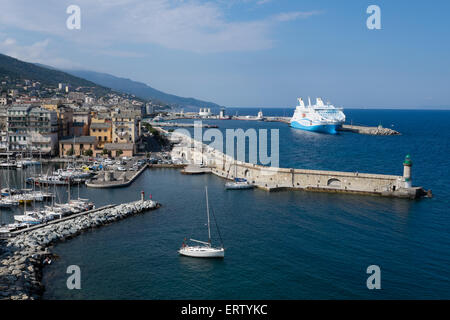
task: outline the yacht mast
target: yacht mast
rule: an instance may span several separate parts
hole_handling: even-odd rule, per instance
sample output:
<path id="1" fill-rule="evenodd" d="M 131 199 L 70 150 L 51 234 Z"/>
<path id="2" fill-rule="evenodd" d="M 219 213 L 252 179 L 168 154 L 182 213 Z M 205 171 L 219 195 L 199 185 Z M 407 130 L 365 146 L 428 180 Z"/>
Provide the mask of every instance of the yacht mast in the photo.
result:
<path id="1" fill-rule="evenodd" d="M 210 224 L 209 207 L 208 194 L 208 190 L 206 186 L 205 188 L 206 196 L 207 213 L 208 229 L 208 242 L 210 245 L 211 241 Z"/>

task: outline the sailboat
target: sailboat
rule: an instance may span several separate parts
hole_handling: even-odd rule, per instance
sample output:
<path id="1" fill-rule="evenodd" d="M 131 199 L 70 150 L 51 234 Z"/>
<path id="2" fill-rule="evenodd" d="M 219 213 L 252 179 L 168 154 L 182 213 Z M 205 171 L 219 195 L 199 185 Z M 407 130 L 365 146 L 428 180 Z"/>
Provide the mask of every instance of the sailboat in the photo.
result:
<path id="1" fill-rule="evenodd" d="M 207 212 L 208 240 L 207 242 L 193 239 L 190 239 L 190 241 L 200 244 L 193 246 L 187 245 L 184 240 L 182 246 L 178 251 L 180 255 L 199 258 L 224 258 L 224 251 L 223 244 L 219 247 L 212 247 L 211 243 L 210 220 L 209 206 L 208 197 L 208 192 L 207 187 L 205 187 L 206 197 Z"/>
<path id="2" fill-rule="evenodd" d="M 237 170 L 236 159 L 234 162 L 234 168 L 235 172 L 234 175 L 234 179 L 232 182 L 228 182 L 225 184 L 225 188 L 229 190 L 247 189 L 251 189 L 254 188 L 254 185 L 247 181 L 246 179 L 237 177 Z"/>

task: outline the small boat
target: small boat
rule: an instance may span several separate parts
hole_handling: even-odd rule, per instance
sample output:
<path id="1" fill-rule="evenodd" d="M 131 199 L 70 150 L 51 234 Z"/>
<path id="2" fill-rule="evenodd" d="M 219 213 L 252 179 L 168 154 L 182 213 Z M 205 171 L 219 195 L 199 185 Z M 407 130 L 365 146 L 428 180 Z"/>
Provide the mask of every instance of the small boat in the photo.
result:
<path id="1" fill-rule="evenodd" d="M 19 201 L 9 198 L 2 198 L 4 199 L 0 199 L 0 208 L 11 208 L 19 205 Z"/>
<path id="2" fill-rule="evenodd" d="M 234 162 L 234 179 L 232 182 L 228 182 L 225 184 L 225 188 L 228 190 L 235 190 L 250 189 L 254 188 L 254 184 L 251 183 L 246 180 L 247 179 L 237 177 L 237 168 L 236 159 Z"/>
<path id="3" fill-rule="evenodd" d="M 224 249 L 223 244 L 219 247 L 212 247 L 211 242 L 210 219 L 209 209 L 208 194 L 207 187 L 205 187 L 206 197 L 207 212 L 208 240 L 207 242 L 193 239 L 189 240 L 195 242 L 201 245 L 190 246 L 186 242 L 186 238 L 184 242 L 183 240 L 182 247 L 178 250 L 179 254 L 190 257 L 203 258 L 224 258 Z"/>
<path id="4" fill-rule="evenodd" d="M 228 182 L 225 184 L 225 188 L 228 190 L 251 189 L 254 188 L 254 185 L 248 182 L 246 179 L 242 178 L 235 178 L 233 182 Z"/>
<path id="5" fill-rule="evenodd" d="M 20 222 L 30 224 L 39 224 L 43 222 L 44 221 L 44 217 L 43 216 L 40 212 L 36 211 L 27 211 L 22 215 L 16 215 L 14 216 L 14 220 Z"/>

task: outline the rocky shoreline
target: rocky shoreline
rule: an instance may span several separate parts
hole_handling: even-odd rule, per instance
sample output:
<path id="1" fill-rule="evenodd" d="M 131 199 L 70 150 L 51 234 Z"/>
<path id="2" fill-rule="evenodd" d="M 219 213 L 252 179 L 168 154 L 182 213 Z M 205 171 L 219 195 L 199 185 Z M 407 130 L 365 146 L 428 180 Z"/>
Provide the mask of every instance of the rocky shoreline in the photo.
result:
<path id="1" fill-rule="evenodd" d="M 44 226 L 34 230 L 25 231 L 17 236 L 2 240 L 0 240 L 0 299 L 25 300 L 32 300 L 41 298 L 44 288 L 41 283 L 42 275 L 42 269 L 46 262 L 46 258 L 51 258 L 52 254 L 49 249 L 50 246 L 59 241 L 69 239 L 88 229 L 95 228 L 120 220 L 139 213 L 158 208 L 160 205 L 155 201 L 148 200 L 142 201 L 133 202 L 118 205 L 114 207 L 103 209 L 82 215 L 56 223 Z"/>

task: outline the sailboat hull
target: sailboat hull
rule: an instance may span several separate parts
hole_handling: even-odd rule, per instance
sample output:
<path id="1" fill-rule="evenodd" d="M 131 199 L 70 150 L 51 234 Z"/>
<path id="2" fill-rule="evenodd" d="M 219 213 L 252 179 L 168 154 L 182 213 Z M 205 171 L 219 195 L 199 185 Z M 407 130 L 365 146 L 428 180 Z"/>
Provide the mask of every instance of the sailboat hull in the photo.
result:
<path id="1" fill-rule="evenodd" d="M 199 246 L 200 247 L 191 247 L 190 246 L 182 248 L 178 251 L 180 255 L 191 257 L 200 258 L 224 258 L 224 249 L 222 248 L 211 248 Z"/>

